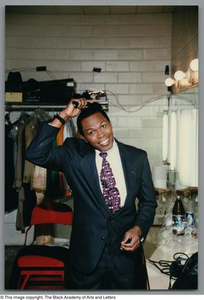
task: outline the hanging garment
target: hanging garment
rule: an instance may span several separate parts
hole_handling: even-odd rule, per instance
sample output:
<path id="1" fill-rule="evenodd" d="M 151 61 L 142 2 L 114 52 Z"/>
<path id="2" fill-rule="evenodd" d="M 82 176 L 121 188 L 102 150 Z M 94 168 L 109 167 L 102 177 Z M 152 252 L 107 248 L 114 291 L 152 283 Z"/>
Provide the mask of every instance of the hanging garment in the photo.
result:
<path id="1" fill-rule="evenodd" d="M 30 183 L 31 185 L 31 190 L 34 190 L 36 193 L 37 205 L 41 203 L 42 203 L 43 200 L 45 195 L 46 187 L 46 183 L 47 171 L 43 168 L 38 167 L 26 160 L 25 159 L 23 182 L 26 183 Z M 39 128 L 42 121 L 46 121 L 50 119 L 50 116 L 44 111 L 40 109 L 37 109 L 30 117 L 30 119 L 25 128 L 25 150 L 29 146 L 32 140 L 37 133 Z"/>
<path id="2" fill-rule="evenodd" d="M 63 142 L 64 142 L 66 138 L 73 137 L 77 136 L 76 135 L 76 130 L 72 119 L 67 120 L 63 127 Z M 72 193 L 71 188 L 70 188 L 64 175 L 63 173 L 63 182 L 64 190 L 64 194 L 66 197 L 70 197 Z"/>
<path id="3" fill-rule="evenodd" d="M 36 193 L 37 199 L 37 203 L 35 204 L 39 205 L 43 200 L 45 196 L 46 187 L 47 175 L 47 170 L 44 168 L 40 167 L 36 165 L 34 167 L 34 171 L 31 183 L 31 189 L 35 191 Z"/>
<path id="4" fill-rule="evenodd" d="M 25 126 L 26 125 L 21 123 L 19 126 L 18 135 L 18 139 L 17 158 L 16 163 L 15 176 L 14 180 L 13 187 L 17 189 L 21 189 L 22 185 L 22 174 L 23 156 L 23 137 Z"/>
<path id="5" fill-rule="evenodd" d="M 34 135 L 30 130 L 29 123 L 33 129 L 33 124 L 37 125 L 38 121 L 38 117 L 34 114 L 31 116 L 22 112 L 17 122 L 15 122 L 15 127 L 13 127 L 11 135 L 17 140 L 17 151 L 15 167 L 15 176 L 13 186 L 18 192 L 18 208 L 16 222 L 16 229 L 24 232 L 26 226 L 28 226 L 30 222 L 29 218 L 30 218 L 32 208 L 36 205 L 36 199 L 33 194 L 33 192 L 30 187 L 30 180 L 32 176 L 33 165 L 27 162 L 24 155 L 27 147 L 30 143 Z M 35 203 L 30 200 L 35 198 Z M 25 191 L 25 186 L 26 188 L 26 194 Z"/>
<path id="6" fill-rule="evenodd" d="M 24 143 L 24 133 L 25 127 L 28 122 L 29 118 L 25 118 L 27 119 L 24 121 L 20 121 L 18 132 L 18 140 L 17 157 L 15 175 L 13 186 L 13 187 L 17 189 L 18 193 L 18 208 L 16 222 L 16 228 L 17 230 L 21 230 L 23 233 L 25 230 L 25 225 L 23 219 L 23 210 L 25 198 L 25 196 L 23 184 L 23 170 L 25 158 L 24 157 L 25 150 Z"/>
<path id="7" fill-rule="evenodd" d="M 18 194 L 15 188 L 13 188 L 14 176 L 15 171 L 14 166 L 14 141 L 9 135 L 10 131 L 12 127 L 12 124 L 5 124 L 5 212 L 8 212 L 17 208 L 18 206 Z"/>
<path id="8" fill-rule="evenodd" d="M 13 158 L 14 164 L 14 169 L 16 170 L 17 159 L 18 147 L 18 143 L 19 127 L 25 123 L 25 122 L 29 117 L 29 115 L 23 112 L 21 112 L 19 119 L 15 121 L 12 125 L 11 129 L 9 133 L 9 137 L 11 137 L 13 139 L 14 143 L 14 154 Z"/>
<path id="9" fill-rule="evenodd" d="M 60 130 L 57 135 L 56 139 L 57 145 L 58 146 L 63 144 L 63 135 L 64 127 L 63 125 L 60 129 Z M 64 188 L 64 182 L 63 177 L 64 177 L 62 172 L 60 172 L 58 173 L 59 179 L 59 186 L 60 192 L 62 192 L 63 194 Z"/>
<path id="10" fill-rule="evenodd" d="M 18 193 L 18 207 L 16 221 L 16 230 L 21 230 L 23 234 L 25 231 L 25 227 L 23 217 L 23 209 L 25 198 L 24 189 L 22 186 Z"/>
<path id="11" fill-rule="evenodd" d="M 26 160 L 25 159 L 24 166 L 23 179 L 23 183 L 31 183 L 34 171 L 34 164 Z M 34 118 L 30 118 L 30 120 L 26 126 L 25 127 L 25 150 L 29 146 L 33 138 L 34 138 L 34 134 L 33 127 L 35 123 L 33 119 Z"/>

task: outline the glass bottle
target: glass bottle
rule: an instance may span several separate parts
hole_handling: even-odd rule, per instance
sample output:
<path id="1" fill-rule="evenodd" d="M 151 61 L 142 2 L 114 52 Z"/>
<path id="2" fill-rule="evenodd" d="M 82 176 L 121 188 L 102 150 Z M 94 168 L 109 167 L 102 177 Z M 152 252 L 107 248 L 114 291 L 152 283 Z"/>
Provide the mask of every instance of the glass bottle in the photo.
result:
<path id="1" fill-rule="evenodd" d="M 186 226 L 186 213 L 180 196 L 177 196 L 172 210 L 173 224 L 173 233 L 177 235 L 181 235 L 184 234 L 184 230 Z"/>

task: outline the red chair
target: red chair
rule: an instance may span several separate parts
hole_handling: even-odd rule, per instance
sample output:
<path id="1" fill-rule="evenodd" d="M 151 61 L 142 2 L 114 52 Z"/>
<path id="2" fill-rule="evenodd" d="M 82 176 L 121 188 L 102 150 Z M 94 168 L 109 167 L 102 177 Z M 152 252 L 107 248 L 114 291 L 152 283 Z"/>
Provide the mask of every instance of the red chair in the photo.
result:
<path id="1" fill-rule="evenodd" d="M 34 245 L 26 246 L 28 232 L 33 225 L 42 224 L 57 224 L 72 225 L 73 213 L 72 209 L 68 205 L 60 203 L 53 203 L 49 202 L 45 204 L 37 206 L 33 209 L 31 218 L 30 227 L 26 230 L 25 237 L 25 247 L 19 251 L 15 260 L 15 263 L 13 267 L 12 278 L 14 278 L 17 273 L 18 279 L 16 280 L 17 284 L 17 289 L 21 290 L 26 289 L 34 290 L 39 289 L 66 289 L 65 276 L 68 271 L 68 266 L 69 250 L 67 247 L 59 246 L 48 246 Z"/>

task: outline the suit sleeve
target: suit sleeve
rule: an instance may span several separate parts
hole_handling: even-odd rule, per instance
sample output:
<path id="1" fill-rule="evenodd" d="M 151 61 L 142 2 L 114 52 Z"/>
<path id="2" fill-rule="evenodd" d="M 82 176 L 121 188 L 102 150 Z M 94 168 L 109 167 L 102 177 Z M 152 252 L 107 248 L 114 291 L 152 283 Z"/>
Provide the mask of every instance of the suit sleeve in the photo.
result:
<path id="1" fill-rule="evenodd" d="M 36 165 L 46 168 L 58 171 L 63 171 L 64 160 L 65 158 L 71 160 L 71 151 L 66 151 L 64 146 L 53 147 L 53 143 L 56 138 L 58 131 L 59 133 L 59 128 L 54 127 L 50 125 L 47 123 L 43 123 L 36 136 L 32 141 L 29 147 L 27 148 L 26 153 L 26 159 Z M 66 152 L 66 157 L 65 155 Z"/>
<path id="2" fill-rule="evenodd" d="M 137 197 L 139 201 L 138 208 L 138 212 L 135 226 L 136 225 L 140 227 L 142 231 L 142 237 L 145 238 L 154 220 L 155 212 L 157 206 L 155 190 L 153 184 L 150 167 L 146 152 L 145 151 L 145 156 L 144 161 L 139 192 Z"/>

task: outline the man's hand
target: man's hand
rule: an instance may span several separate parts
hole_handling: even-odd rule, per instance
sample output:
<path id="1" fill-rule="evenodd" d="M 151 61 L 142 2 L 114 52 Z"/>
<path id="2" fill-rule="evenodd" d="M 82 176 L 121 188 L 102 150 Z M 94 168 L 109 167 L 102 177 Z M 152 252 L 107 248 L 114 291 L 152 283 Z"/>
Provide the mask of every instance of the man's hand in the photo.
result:
<path id="1" fill-rule="evenodd" d="M 133 252 L 139 247 L 140 243 L 141 234 L 142 234 L 140 227 L 136 226 L 134 226 L 134 227 L 126 232 L 123 239 L 121 243 L 121 247 L 119 248 L 123 251 L 126 251 Z"/>
<path id="2" fill-rule="evenodd" d="M 84 109 L 86 107 L 87 103 L 92 102 L 93 102 L 92 100 L 88 100 L 84 98 L 74 99 L 75 98 L 71 99 L 71 100 L 67 106 L 60 114 L 65 114 L 65 117 L 68 118 L 72 118 L 78 115 L 81 109 Z M 73 102 L 78 103 L 78 105 L 76 108 L 73 103 Z"/>
<path id="3" fill-rule="evenodd" d="M 59 114 L 59 116 L 65 120 L 65 121 L 69 119 L 70 118 L 76 117 L 79 114 L 80 110 L 86 107 L 87 103 L 91 102 L 92 104 L 93 100 L 88 100 L 84 98 L 80 98 L 78 99 L 71 99 L 71 100 L 65 109 L 62 110 Z M 59 129 L 62 125 L 61 122 L 57 119 L 55 118 L 50 124 L 55 127 L 59 127 Z M 78 104 L 78 106 L 76 108 L 73 104 L 73 102 L 77 102 Z"/>

